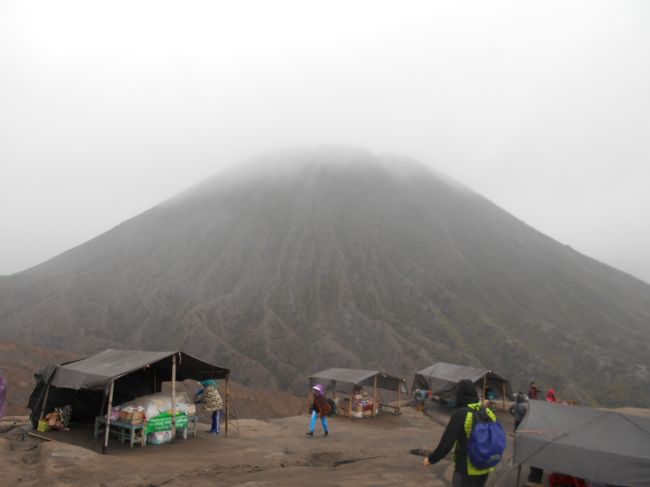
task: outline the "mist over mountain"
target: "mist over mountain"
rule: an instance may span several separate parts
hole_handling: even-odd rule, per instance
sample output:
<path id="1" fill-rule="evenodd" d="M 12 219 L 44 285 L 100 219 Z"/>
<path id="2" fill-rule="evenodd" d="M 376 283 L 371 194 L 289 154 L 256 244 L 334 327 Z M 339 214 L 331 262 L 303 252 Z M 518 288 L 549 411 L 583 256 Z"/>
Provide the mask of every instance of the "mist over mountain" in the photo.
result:
<path id="1" fill-rule="evenodd" d="M 538 232 L 474 192 L 410 159 L 349 148 L 297 148 L 271 154 L 231 168 L 91 240 L 25 272 L 0 278 L 0 338 L 88 353 L 106 347 L 184 350 L 232 368 L 234 378 L 244 384 L 273 386 L 299 392 L 308 374 L 329 366 L 378 368 L 410 377 L 414 371 L 439 360 L 489 367 L 513 379 L 516 389 L 532 381 L 558 389 L 559 396 L 610 405 L 647 405 L 650 401 L 650 285 L 583 255 Z"/>

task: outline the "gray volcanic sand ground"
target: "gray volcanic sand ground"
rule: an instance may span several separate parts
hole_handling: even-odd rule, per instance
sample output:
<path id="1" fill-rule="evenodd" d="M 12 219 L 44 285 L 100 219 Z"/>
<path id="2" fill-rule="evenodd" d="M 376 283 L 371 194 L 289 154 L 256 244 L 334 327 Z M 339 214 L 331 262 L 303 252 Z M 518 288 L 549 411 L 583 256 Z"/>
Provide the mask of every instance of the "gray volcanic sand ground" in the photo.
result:
<path id="1" fill-rule="evenodd" d="M 304 415 L 263 421 L 251 419 L 230 422 L 229 437 L 214 437 L 204 432 L 206 425 L 200 425 L 197 437 L 164 445 L 132 449 L 112 441 L 107 455 L 99 454 L 99 444 L 92 445 L 92 430 L 82 428 L 69 432 L 53 432 L 48 435 L 65 440 L 47 442 L 30 437 L 21 440 L 21 428 L 14 428 L 0 435 L 0 484 L 4 486 L 140 486 L 246 486 L 251 487 L 274 486 L 355 486 L 364 487 L 410 485 L 449 486 L 452 472 L 452 463 L 447 459 L 430 468 L 422 468 L 422 458 L 408 453 L 411 448 L 432 449 L 437 443 L 449 415 L 436 407 L 427 416 L 405 407 L 401 415 L 383 414 L 374 419 L 354 420 L 335 418 L 330 420 L 331 436 L 324 437 L 319 423 L 315 437 L 306 437 L 308 417 Z M 492 476 L 489 485 L 512 485 L 513 472 L 508 458 Z M 505 428 L 511 432 L 512 426 L 508 413 L 500 413 Z"/>

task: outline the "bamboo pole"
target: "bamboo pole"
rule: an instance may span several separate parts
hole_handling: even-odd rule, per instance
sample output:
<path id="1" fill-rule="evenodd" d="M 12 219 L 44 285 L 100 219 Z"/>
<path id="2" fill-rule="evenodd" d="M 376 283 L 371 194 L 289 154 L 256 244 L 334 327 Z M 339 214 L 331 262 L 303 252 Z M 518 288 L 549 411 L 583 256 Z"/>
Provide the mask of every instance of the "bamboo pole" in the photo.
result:
<path id="1" fill-rule="evenodd" d="M 109 435 L 110 429 L 111 417 L 112 409 L 112 405 L 114 389 L 114 381 L 112 381 L 110 387 L 109 391 L 107 411 L 105 427 L 105 434 L 104 443 L 102 449 L 102 453 L 105 454 L 108 444 Z"/>
<path id="2" fill-rule="evenodd" d="M 172 406 L 171 410 L 172 418 L 171 424 L 172 432 L 172 441 L 174 441 L 176 436 L 176 355 L 175 352 L 172 356 L 172 389 L 171 396 Z"/>
<path id="3" fill-rule="evenodd" d="M 520 483 L 520 479 L 521 475 L 522 466 L 520 463 L 518 466 L 517 476 L 516 487 L 519 487 Z"/>
<path id="4" fill-rule="evenodd" d="M 373 410 L 373 415 L 372 413 L 373 419 L 376 415 L 376 412 L 378 408 L 377 397 L 377 375 L 375 375 L 374 380 L 373 388 L 374 388 Z"/>
<path id="5" fill-rule="evenodd" d="M 229 374 L 227 374 L 225 378 L 226 390 L 225 394 L 226 398 L 225 405 L 225 435 L 227 438 L 228 434 L 228 427 L 229 405 L 230 398 L 229 387 Z"/>

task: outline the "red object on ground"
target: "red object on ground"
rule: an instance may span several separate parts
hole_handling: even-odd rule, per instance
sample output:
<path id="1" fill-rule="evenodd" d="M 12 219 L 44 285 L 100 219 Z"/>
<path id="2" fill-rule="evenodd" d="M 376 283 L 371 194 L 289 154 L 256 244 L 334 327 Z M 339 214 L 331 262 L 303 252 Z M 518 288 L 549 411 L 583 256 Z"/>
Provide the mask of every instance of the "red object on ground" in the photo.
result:
<path id="1" fill-rule="evenodd" d="M 585 481 L 582 479 L 567 475 L 553 472 L 549 477 L 549 487 L 587 487 Z"/>

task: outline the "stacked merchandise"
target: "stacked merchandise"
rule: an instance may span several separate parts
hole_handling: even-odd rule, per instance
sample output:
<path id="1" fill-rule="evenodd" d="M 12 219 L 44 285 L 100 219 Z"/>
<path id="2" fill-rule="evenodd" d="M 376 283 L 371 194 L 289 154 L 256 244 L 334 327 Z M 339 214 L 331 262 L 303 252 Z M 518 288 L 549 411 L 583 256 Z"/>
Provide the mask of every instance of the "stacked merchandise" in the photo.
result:
<path id="1" fill-rule="evenodd" d="M 353 396 L 352 409 L 352 417 L 356 418 L 373 417 L 373 411 L 376 415 L 376 410 L 374 400 L 367 397 L 367 392 L 362 394 L 357 394 Z"/>
<path id="2" fill-rule="evenodd" d="M 147 435 L 147 444 L 162 444 L 172 440 L 171 426 L 172 422 L 172 401 L 169 395 L 161 393 L 138 397 L 128 403 L 119 406 L 117 414 L 118 420 L 135 424 L 145 422 L 144 430 Z M 196 415 L 196 406 L 190 402 L 186 394 L 182 392 L 176 395 L 176 428 L 188 428 L 188 416 Z M 112 411 L 112 417 L 116 413 Z"/>

